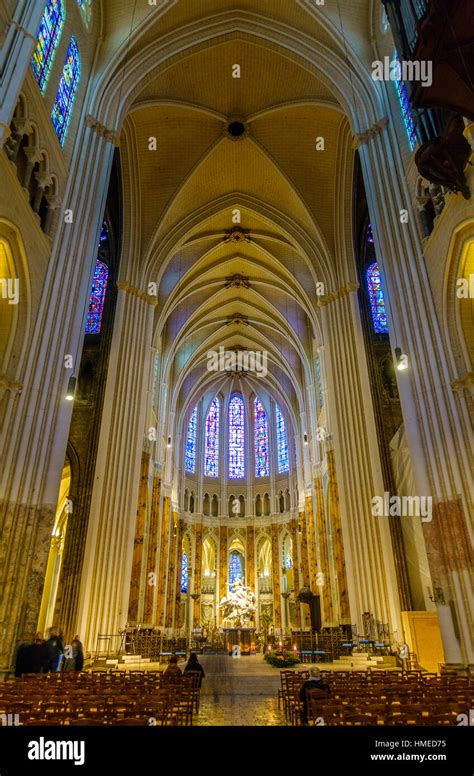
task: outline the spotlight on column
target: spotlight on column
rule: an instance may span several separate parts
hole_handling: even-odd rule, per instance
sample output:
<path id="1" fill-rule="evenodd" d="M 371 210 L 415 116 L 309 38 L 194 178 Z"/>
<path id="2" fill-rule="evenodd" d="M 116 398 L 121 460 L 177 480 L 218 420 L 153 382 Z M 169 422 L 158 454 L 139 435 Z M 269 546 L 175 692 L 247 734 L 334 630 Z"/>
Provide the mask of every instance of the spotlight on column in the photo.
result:
<path id="1" fill-rule="evenodd" d="M 66 394 L 65 398 L 69 401 L 73 401 L 75 393 L 76 385 L 77 380 L 76 377 L 71 376 L 69 380 Z"/>
<path id="2" fill-rule="evenodd" d="M 168 436 L 167 443 L 167 447 L 170 448 L 172 447 L 172 440 L 171 436 Z"/>
<path id="3" fill-rule="evenodd" d="M 308 445 L 308 435 L 305 431 L 304 436 L 304 445 Z"/>
<path id="4" fill-rule="evenodd" d="M 395 347 L 395 355 L 397 367 L 397 371 L 405 371 L 408 367 L 408 359 L 407 355 L 403 353 L 400 347 Z"/>

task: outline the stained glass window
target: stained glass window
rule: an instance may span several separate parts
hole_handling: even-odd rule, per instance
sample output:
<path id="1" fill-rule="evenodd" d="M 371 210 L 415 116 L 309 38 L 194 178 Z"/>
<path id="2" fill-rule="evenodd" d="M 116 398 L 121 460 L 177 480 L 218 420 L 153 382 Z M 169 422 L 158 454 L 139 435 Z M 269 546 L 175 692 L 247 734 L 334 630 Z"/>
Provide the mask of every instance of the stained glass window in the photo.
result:
<path id="1" fill-rule="evenodd" d="M 243 559 L 241 554 L 237 551 L 232 551 L 230 555 L 229 564 L 229 585 L 231 585 L 238 580 L 243 581 Z"/>
<path id="2" fill-rule="evenodd" d="M 31 65 L 36 79 L 39 85 L 42 95 L 46 88 L 48 79 L 54 59 L 57 46 L 61 36 L 65 15 L 63 0 L 48 0 L 42 18 L 37 36 L 37 44 L 31 61 Z"/>
<path id="3" fill-rule="evenodd" d="M 418 142 L 417 134 L 410 103 L 406 87 L 402 78 L 402 70 L 400 61 L 397 53 L 395 50 L 393 61 L 397 63 L 397 76 L 398 76 L 394 82 L 396 87 L 402 116 L 405 126 L 411 151 L 414 150 Z"/>
<path id="4" fill-rule="evenodd" d="M 181 570 L 181 577 L 180 588 L 182 593 L 187 593 L 188 587 L 188 559 L 187 554 L 183 551 L 182 555 Z"/>
<path id="5" fill-rule="evenodd" d="M 291 569 L 292 567 L 292 558 L 290 552 L 287 552 L 285 556 L 284 563 L 285 568 L 287 569 Z"/>
<path id="6" fill-rule="evenodd" d="M 77 3 L 82 13 L 87 25 L 89 24 L 92 16 L 92 0 L 77 0 Z"/>
<path id="7" fill-rule="evenodd" d="M 219 438 L 220 406 L 219 401 L 216 396 L 211 404 L 206 420 L 205 439 L 205 476 L 212 477 L 218 477 L 219 465 Z"/>
<path id="8" fill-rule="evenodd" d="M 276 419 L 277 441 L 278 473 L 281 473 L 289 471 L 288 441 L 285 420 L 277 404 L 276 407 Z"/>
<path id="9" fill-rule="evenodd" d="M 61 145 L 64 145 L 67 130 L 72 113 L 73 106 L 80 78 L 80 59 L 78 45 L 75 37 L 73 36 L 70 42 L 65 61 L 61 78 L 51 116 L 52 123 Z"/>
<path id="10" fill-rule="evenodd" d="M 254 400 L 254 433 L 255 455 L 255 477 L 262 477 L 269 476 L 269 457 L 268 430 L 267 415 L 261 402 L 257 396 Z"/>
<path id="11" fill-rule="evenodd" d="M 375 333 L 384 334 L 388 333 L 388 328 L 385 304 L 379 267 L 377 262 L 373 262 L 367 269 L 367 284 L 371 308 L 373 322 L 373 326 Z"/>
<path id="12" fill-rule="evenodd" d="M 196 446 L 197 424 L 197 406 L 195 406 L 188 423 L 187 429 L 185 459 L 185 466 L 186 472 L 193 473 L 195 472 L 196 458 Z"/>
<path id="13" fill-rule="evenodd" d="M 245 477 L 245 432 L 244 409 L 244 402 L 241 396 L 236 395 L 232 397 L 229 406 L 229 421 L 228 425 L 229 439 L 229 468 L 228 472 L 229 478 L 237 479 Z"/>
<path id="14" fill-rule="evenodd" d="M 94 276 L 91 291 L 89 297 L 89 305 L 86 322 L 86 334 L 99 334 L 101 330 L 101 326 L 109 271 L 107 265 L 99 259 L 97 259 L 94 271 Z M 104 221 L 102 227 L 99 247 L 103 247 L 109 238 L 108 230 L 106 222 Z"/>

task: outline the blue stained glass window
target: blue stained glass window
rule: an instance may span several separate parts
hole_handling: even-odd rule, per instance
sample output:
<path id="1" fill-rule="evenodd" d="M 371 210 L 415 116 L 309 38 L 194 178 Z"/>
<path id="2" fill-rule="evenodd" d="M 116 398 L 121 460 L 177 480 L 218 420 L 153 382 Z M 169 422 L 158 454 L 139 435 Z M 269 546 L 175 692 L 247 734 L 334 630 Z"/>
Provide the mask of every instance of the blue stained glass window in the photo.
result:
<path id="1" fill-rule="evenodd" d="M 286 569 L 292 569 L 292 558 L 290 552 L 287 552 L 285 558 L 284 564 Z"/>
<path id="2" fill-rule="evenodd" d="M 61 145 L 64 145 L 67 130 L 71 117 L 74 102 L 80 78 L 80 59 L 78 45 L 75 37 L 73 36 L 70 42 L 65 61 L 61 78 L 51 116 L 52 123 Z"/>
<path id="3" fill-rule="evenodd" d="M 262 477 L 269 476 L 269 457 L 268 430 L 267 415 L 261 402 L 257 396 L 254 400 L 254 433 L 255 455 L 255 477 Z"/>
<path id="4" fill-rule="evenodd" d="M 218 477 L 219 465 L 219 435 L 220 413 L 220 406 L 218 398 L 216 396 L 211 404 L 206 418 L 205 439 L 205 476 L 212 477 Z"/>
<path id="5" fill-rule="evenodd" d="M 197 406 L 195 406 L 188 423 L 187 429 L 185 459 L 185 468 L 186 472 L 193 473 L 195 472 L 196 458 L 196 447 L 197 425 Z"/>
<path id="6" fill-rule="evenodd" d="M 187 554 L 183 551 L 182 555 L 181 570 L 181 576 L 180 587 L 182 593 L 187 593 L 188 589 L 188 559 Z"/>
<path id="7" fill-rule="evenodd" d="M 385 303 L 381 280 L 380 270 L 377 262 L 373 262 L 368 268 L 366 273 L 367 279 L 367 284 L 370 302 L 373 322 L 373 326 L 375 333 L 384 334 L 388 333 L 388 327 Z"/>
<path id="8" fill-rule="evenodd" d="M 105 299 L 109 270 L 106 264 L 98 258 L 95 266 L 92 287 L 89 297 L 89 305 L 86 322 L 86 334 L 99 334 L 101 330 L 101 326 Z M 102 227 L 100 239 L 100 247 L 103 247 L 109 238 L 107 225 L 104 220 Z"/>
<path id="9" fill-rule="evenodd" d="M 277 441 L 278 473 L 283 473 L 289 471 L 288 441 L 285 420 L 277 404 L 276 407 L 276 419 Z"/>
<path id="10" fill-rule="evenodd" d="M 229 440 L 229 462 L 228 477 L 235 479 L 245 477 L 245 430 L 244 407 L 244 402 L 241 396 L 236 395 L 232 397 L 229 406 L 229 420 L 228 424 Z"/>
<path id="11" fill-rule="evenodd" d="M 39 85 L 42 95 L 46 88 L 48 79 L 54 59 L 57 46 L 60 39 L 65 18 L 65 14 L 63 0 L 48 0 L 42 18 L 37 36 L 37 44 L 31 60 L 31 66 L 36 79 Z"/>
<path id="12" fill-rule="evenodd" d="M 92 15 L 92 0 L 77 0 L 77 3 L 82 13 L 87 24 L 90 22 Z"/>
<path id="13" fill-rule="evenodd" d="M 243 573 L 243 559 L 241 554 L 237 551 L 232 551 L 230 555 L 229 564 L 229 586 L 238 580 L 243 581 L 244 574 Z"/>
<path id="14" fill-rule="evenodd" d="M 393 61 L 398 63 L 399 67 L 396 69 L 400 75 L 394 82 L 396 87 L 402 116 L 405 126 L 411 151 L 415 150 L 418 140 L 410 102 L 405 84 L 401 76 L 402 72 L 401 65 L 397 52 L 395 50 Z"/>

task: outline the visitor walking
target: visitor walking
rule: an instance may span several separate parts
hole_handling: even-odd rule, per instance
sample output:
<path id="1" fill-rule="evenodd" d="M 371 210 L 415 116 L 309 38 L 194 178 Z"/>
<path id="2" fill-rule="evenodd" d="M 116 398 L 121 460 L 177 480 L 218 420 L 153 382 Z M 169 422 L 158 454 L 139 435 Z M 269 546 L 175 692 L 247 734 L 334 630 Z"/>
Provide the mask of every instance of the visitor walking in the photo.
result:
<path id="1" fill-rule="evenodd" d="M 63 654 L 64 654 L 64 644 L 62 639 L 58 634 L 55 628 L 50 628 L 50 636 L 45 645 L 46 647 L 46 657 L 45 672 L 57 672 L 59 669 Z"/>

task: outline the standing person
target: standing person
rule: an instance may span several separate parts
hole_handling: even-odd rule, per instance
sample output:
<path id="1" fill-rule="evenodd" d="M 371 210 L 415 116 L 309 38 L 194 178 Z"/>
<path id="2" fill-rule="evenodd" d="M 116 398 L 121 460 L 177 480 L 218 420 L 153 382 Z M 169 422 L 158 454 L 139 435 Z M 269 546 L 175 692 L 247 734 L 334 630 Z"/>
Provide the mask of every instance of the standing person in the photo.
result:
<path id="1" fill-rule="evenodd" d="M 325 692 L 329 697 L 330 693 L 330 688 L 328 684 L 323 682 L 319 668 L 311 668 L 309 672 L 311 676 L 301 686 L 299 694 L 299 698 L 302 702 L 301 715 L 301 722 L 304 726 L 308 724 L 308 698 L 307 691 L 313 689 L 319 689 Z"/>
<path id="2" fill-rule="evenodd" d="M 62 638 L 58 634 L 56 628 L 52 627 L 50 630 L 50 636 L 45 645 L 47 653 L 46 662 L 47 667 L 45 672 L 57 672 L 64 652 L 64 646 Z"/>
<path id="3" fill-rule="evenodd" d="M 84 654 L 83 645 L 78 634 L 74 638 L 72 645 L 73 646 L 73 650 L 76 649 L 76 660 L 75 671 L 82 671 L 84 666 Z"/>
<path id="4" fill-rule="evenodd" d="M 48 655 L 45 641 L 41 632 L 37 632 L 35 636 L 35 640 L 32 646 L 32 669 L 34 673 L 41 673 L 46 670 L 46 665 L 48 661 Z"/>
<path id="5" fill-rule="evenodd" d="M 63 671 L 68 672 L 75 672 L 82 671 L 84 663 L 84 657 L 80 640 L 76 637 L 72 642 L 71 647 L 72 654 L 68 657 L 65 658 Z"/>
<path id="6" fill-rule="evenodd" d="M 29 673 L 33 673 L 33 666 L 32 653 L 33 645 L 27 635 L 24 635 L 17 648 L 15 660 L 15 677 L 19 678 L 24 674 Z"/>
<path id="7" fill-rule="evenodd" d="M 191 653 L 187 664 L 184 669 L 184 673 L 191 672 L 200 673 L 199 682 L 199 687 L 201 687 L 202 679 L 206 676 L 202 665 L 198 662 L 198 658 L 196 653 Z"/>

